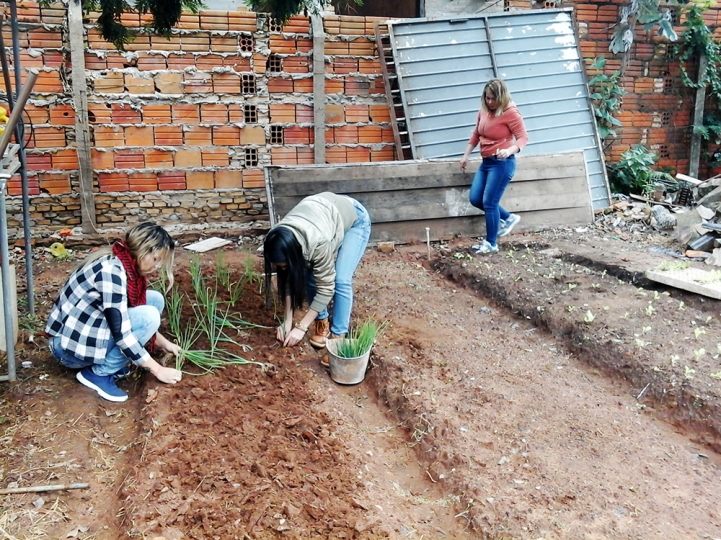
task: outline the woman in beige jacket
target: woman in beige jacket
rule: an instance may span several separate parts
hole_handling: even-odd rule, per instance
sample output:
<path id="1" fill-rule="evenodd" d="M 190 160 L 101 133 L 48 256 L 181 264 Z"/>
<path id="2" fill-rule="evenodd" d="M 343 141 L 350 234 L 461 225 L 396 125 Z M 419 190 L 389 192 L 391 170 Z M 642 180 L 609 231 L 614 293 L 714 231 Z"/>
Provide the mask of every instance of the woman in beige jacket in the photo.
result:
<path id="1" fill-rule="evenodd" d="M 316 348 L 323 348 L 328 337 L 344 336 L 348 331 L 353 302 L 352 278 L 369 240 L 371 225 L 368 213 L 361 203 L 347 196 L 325 192 L 305 198 L 288 213 L 268 234 L 264 242 L 264 252 L 266 293 L 270 293 L 271 275 L 275 269 L 278 279 L 278 296 L 285 309 L 285 319 L 277 329 L 277 339 L 287 346 L 293 346 L 300 342 L 315 319 L 315 328 L 309 342 Z M 310 308 L 297 323 L 293 324 L 294 310 L 301 308 L 306 297 Z M 328 307 L 332 299 L 332 325 L 330 325 Z"/>

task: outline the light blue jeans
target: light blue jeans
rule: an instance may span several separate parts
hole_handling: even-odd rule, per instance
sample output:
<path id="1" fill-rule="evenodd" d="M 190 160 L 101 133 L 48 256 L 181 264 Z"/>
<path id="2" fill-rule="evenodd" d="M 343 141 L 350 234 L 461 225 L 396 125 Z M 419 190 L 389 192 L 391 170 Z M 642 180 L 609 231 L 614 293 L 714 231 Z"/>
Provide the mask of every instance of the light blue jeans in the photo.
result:
<path id="1" fill-rule="evenodd" d="M 500 206 L 500 201 L 516 170 L 516 159 L 514 154 L 504 159 L 493 157 L 484 158 L 477 171 L 472 182 L 469 195 L 469 202 L 475 207 L 484 211 L 486 222 L 486 241 L 496 246 L 500 220 L 507 220 L 511 214 Z"/>
<path id="2" fill-rule="evenodd" d="M 344 335 L 348 333 L 350 319 L 353 303 L 353 295 L 352 278 L 368 243 L 371 231 L 371 221 L 367 210 L 357 201 L 352 198 L 358 218 L 351 228 L 345 234 L 335 264 L 336 277 L 335 282 L 335 290 L 332 302 L 332 320 L 331 333 L 335 335 Z M 316 290 L 315 281 L 311 270 L 308 270 L 308 299 L 314 298 Z M 317 319 L 326 319 L 330 316 L 327 308 L 326 308 L 317 315 Z"/>
<path id="3" fill-rule="evenodd" d="M 85 360 L 77 358 L 73 353 L 62 348 L 60 344 L 62 338 L 55 336 L 50 341 L 50 347 L 53 354 L 62 364 L 71 369 L 80 369 L 91 366 L 94 373 L 99 376 L 113 375 L 126 366 L 128 359 L 116 345 L 115 340 L 111 337 L 108 347 L 108 351 L 105 358 L 94 364 Z M 159 329 L 161 319 L 160 316 L 164 308 L 165 301 L 163 296 L 160 292 L 153 290 L 147 290 L 146 304 L 127 309 L 131 324 L 131 330 L 140 344 L 145 345 Z"/>

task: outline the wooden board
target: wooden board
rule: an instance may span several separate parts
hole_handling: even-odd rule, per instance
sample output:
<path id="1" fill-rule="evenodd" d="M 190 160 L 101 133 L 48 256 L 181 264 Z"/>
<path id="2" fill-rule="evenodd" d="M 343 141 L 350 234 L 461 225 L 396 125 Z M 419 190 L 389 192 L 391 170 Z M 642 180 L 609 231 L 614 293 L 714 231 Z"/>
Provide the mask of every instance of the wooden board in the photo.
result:
<path id="1" fill-rule="evenodd" d="M 645 272 L 646 277 L 651 280 L 684 290 L 699 294 L 716 299 L 721 299 L 721 281 L 711 281 L 714 276 L 712 272 L 697 268 L 691 267 L 683 269 L 667 271 L 653 270 L 649 270 Z"/>
<path id="2" fill-rule="evenodd" d="M 233 243 L 229 240 L 216 237 L 212 237 L 204 240 L 199 241 L 189 245 L 185 246 L 185 249 L 199 253 L 203 253 Z"/>
<path id="3" fill-rule="evenodd" d="M 481 234 L 486 226 L 481 211 L 470 205 L 468 198 L 471 181 L 480 162 L 470 162 L 467 171 L 461 171 L 457 160 L 409 161 L 357 164 L 266 167 L 266 182 L 272 224 L 276 223 L 305 196 L 325 191 L 346 194 L 359 200 L 368 210 L 373 224 L 371 241 L 411 242 L 418 238 L 425 240 L 425 227 L 429 227 L 432 239 L 448 238 L 457 234 L 468 235 Z M 508 211 L 521 214 L 522 220 L 516 230 L 547 226 L 575 225 L 592 222 L 593 216 L 583 151 L 518 157 L 516 173 L 502 200 L 502 204 Z"/>

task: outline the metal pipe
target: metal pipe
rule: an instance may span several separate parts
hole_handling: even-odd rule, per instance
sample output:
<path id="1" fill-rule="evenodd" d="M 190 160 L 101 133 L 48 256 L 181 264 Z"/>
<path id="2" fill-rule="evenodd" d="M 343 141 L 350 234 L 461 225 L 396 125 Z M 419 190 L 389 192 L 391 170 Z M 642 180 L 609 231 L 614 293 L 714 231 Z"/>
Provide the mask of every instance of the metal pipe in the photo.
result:
<path id="1" fill-rule="evenodd" d="M 12 382 L 16 381 L 15 355 L 14 344 L 14 328 L 12 311 L 11 306 L 11 294 L 9 282 L 10 271 L 8 241 L 5 196 L 6 185 L 10 175 L 6 174 L 0 174 L 0 266 L 2 274 L 2 285 L 6 351 L 8 367 L 8 381 Z M 0 156 L 4 155 L 4 148 L 0 154 Z"/>
<path id="2" fill-rule="evenodd" d="M 0 158 L 3 156 L 9 144 L 23 111 L 25 104 L 26 104 L 38 75 L 37 72 L 29 72 L 26 80 L 26 84 L 22 89 L 15 106 L 8 120 L 5 131 L 0 141 Z M 21 142 L 17 143 L 22 146 Z"/>
<path id="3" fill-rule="evenodd" d="M 25 251 L 25 264 L 27 283 L 28 311 L 31 315 L 35 315 L 34 286 L 32 251 L 32 242 L 30 225 L 29 194 L 29 185 L 27 173 L 27 163 L 25 151 L 23 147 L 22 131 L 18 125 L 16 137 L 19 147 L 18 154 L 20 165 L 20 170 L 22 193 L 23 223 Z M 16 0 L 9 0 L 11 16 L 12 34 L 15 76 L 16 80 L 16 92 L 20 95 L 22 86 L 20 51 L 17 5 Z M 24 108 L 24 102 L 20 109 Z"/>

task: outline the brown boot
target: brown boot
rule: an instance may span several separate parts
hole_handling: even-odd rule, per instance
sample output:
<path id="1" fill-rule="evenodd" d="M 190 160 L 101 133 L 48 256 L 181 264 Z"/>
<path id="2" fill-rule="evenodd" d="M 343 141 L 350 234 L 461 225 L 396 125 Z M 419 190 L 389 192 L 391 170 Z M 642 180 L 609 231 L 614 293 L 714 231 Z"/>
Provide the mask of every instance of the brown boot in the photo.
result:
<path id="1" fill-rule="evenodd" d="M 326 341 L 330 334 L 330 328 L 329 319 L 327 318 L 325 319 L 316 319 L 315 324 L 315 328 L 314 332 L 309 341 L 312 346 L 320 349 L 325 347 Z"/>

